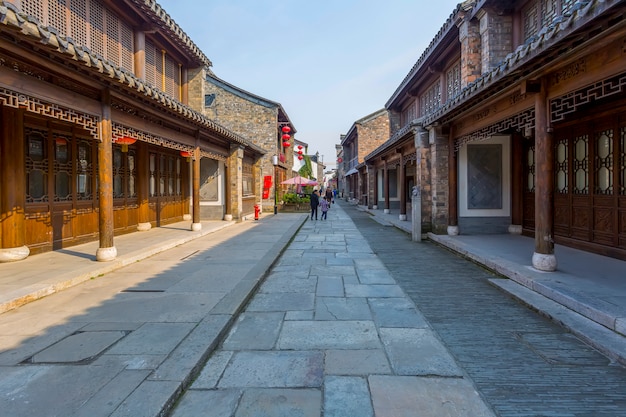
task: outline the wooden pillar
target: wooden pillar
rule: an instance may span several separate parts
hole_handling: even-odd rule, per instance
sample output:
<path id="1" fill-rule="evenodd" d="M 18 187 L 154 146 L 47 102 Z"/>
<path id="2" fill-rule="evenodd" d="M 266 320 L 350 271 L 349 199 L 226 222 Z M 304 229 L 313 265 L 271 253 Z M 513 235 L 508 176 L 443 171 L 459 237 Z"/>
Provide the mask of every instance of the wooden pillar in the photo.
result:
<path id="1" fill-rule="evenodd" d="M 447 229 L 448 235 L 459 235 L 458 218 L 458 152 L 456 149 L 453 129 L 450 129 L 448 150 L 449 154 L 448 175 L 449 179 L 448 184 L 448 205 L 449 203 L 448 212 L 448 225 Z"/>
<path id="2" fill-rule="evenodd" d="M 112 131 L 111 108 L 111 99 L 110 90 L 104 89 L 102 95 L 102 115 L 100 123 L 100 141 L 98 144 L 98 159 L 99 213 L 99 247 L 96 254 L 97 261 L 109 261 L 115 259 L 118 254 L 113 242 L 114 232 L 113 201 L 112 164 Z"/>
<path id="3" fill-rule="evenodd" d="M 202 228 L 201 222 L 200 211 L 200 166 L 201 158 L 200 149 L 197 145 L 193 152 L 192 171 L 192 202 L 193 206 L 192 213 L 192 221 L 191 230 L 196 231 Z"/>
<path id="4" fill-rule="evenodd" d="M 399 193 L 400 191 L 400 209 L 399 220 L 407 220 L 406 211 L 407 200 L 406 196 L 407 192 L 406 187 L 406 170 L 403 155 L 401 151 L 400 152 L 399 176 L 400 188 Z"/>
<path id="5" fill-rule="evenodd" d="M 150 217 L 149 198 L 150 171 L 149 160 L 148 143 L 143 142 L 137 142 L 137 159 L 138 181 L 137 185 L 138 209 L 138 218 L 137 231 L 146 231 L 151 229 Z"/>
<path id="6" fill-rule="evenodd" d="M 512 172 L 511 197 L 511 224 L 509 227 L 509 233 L 514 234 L 522 234 L 523 200 L 523 148 L 522 143 L 523 137 L 519 134 L 512 134 L 512 149 L 511 168 Z"/>
<path id="7" fill-rule="evenodd" d="M 145 67 L 145 32 L 138 30 L 134 34 L 134 47 L 135 51 L 134 56 L 134 73 L 136 77 L 145 82 L 146 76 Z"/>
<path id="8" fill-rule="evenodd" d="M 368 208 L 373 209 L 377 205 L 376 198 L 376 189 L 377 179 L 376 177 L 377 173 L 376 169 L 374 165 L 367 165 L 366 169 L 367 179 Z"/>
<path id="9" fill-rule="evenodd" d="M 389 186 L 389 180 L 388 165 L 386 160 L 384 160 L 383 175 L 384 209 L 384 213 L 389 213 L 390 209 Z"/>
<path id="10" fill-rule="evenodd" d="M 231 202 L 232 198 L 232 194 L 230 186 L 231 181 L 229 168 L 230 160 L 226 160 L 224 163 L 224 196 L 225 200 L 224 205 L 224 220 L 229 221 L 233 221 L 232 210 L 232 204 Z M 275 182 L 276 179 L 276 168 L 274 165 L 274 171 L 273 176 Z M 272 185 L 275 187 L 275 184 Z"/>
<path id="11" fill-rule="evenodd" d="M 536 149 L 535 156 L 536 160 L 535 211 L 535 249 L 532 259 L 533 267 L 542 271 L 555 271 L 557 266 L 556 258 L 554 254 L 553 225 L 554 179 L 554 148 L 552 130 L 549 124 L 549 109 L 547 101 L 546 81 L 541 83 L 539 92 L 535 94 L 535 143 Z"/>
<path id="12" fill-rule="evenodd" d="M 0 262 L 9 262 L 25 259 L 30 253 L 29 249 L 25 244 L 25 217 L 26 187 L 24 129 L 23 124 L 24 110 L 2 106 L 0 117 L 0 181 L 3 181 L 0 185 Z"/>

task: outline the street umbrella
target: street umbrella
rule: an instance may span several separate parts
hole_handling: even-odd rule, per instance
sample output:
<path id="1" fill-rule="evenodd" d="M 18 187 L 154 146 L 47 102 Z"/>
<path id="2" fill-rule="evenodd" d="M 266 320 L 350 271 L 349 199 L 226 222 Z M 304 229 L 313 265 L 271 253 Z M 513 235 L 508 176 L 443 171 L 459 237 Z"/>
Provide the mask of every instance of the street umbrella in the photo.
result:
<path id="1" fill-rule="evenodd" d="M 298 175 L 295 176 L 287 180 L 281 182 L 281 184 L 292 185 L 298 185 L 305 186 L 312 185 L 310 186 L 318 185 L 317 181 L 302 177 Z"/>

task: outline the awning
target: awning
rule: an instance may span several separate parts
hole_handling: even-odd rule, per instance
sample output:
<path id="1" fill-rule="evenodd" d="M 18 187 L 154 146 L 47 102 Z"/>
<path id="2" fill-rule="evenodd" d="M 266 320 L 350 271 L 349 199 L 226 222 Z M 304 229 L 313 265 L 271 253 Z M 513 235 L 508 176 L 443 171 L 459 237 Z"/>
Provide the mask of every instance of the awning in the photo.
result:
<path id="1" fill-rule="evenodd" d="M 347 172 L 346 171 L 345 176 L 348 176 L 358 173 L 358 170 L 356 168 L 352 168 Z"/>

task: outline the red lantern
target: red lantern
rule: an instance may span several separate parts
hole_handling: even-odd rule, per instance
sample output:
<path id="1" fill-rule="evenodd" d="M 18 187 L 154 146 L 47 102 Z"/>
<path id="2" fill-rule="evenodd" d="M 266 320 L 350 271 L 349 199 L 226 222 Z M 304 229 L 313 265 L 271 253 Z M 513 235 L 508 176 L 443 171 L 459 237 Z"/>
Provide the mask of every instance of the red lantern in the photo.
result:
<path id="1" fill-rule="evenodd" d="M 282 132 L 285 133 L 289 133 L 291 130 L 292 129 L 288 126 L 283 126 L 282 128 Z"/>
<path id="2" fill-rule="evenodd" d="M 291 146 L 292 145 L 288 142 L 283 142 L 283 147 L 287 148 Z"/>
<path id="3" fill-rule="evenodd" d="M 128 150 L 128 146 L 133 144 L 135 143 L 137 139 L 131 137 L 126 136 L 119 138 L 118 138 L 115 143 L 122 145 L 122 152 L 127 152 Z"/>
<path id="4" fill-rule="evenodd" d="M 297 153 L 301 155 L 302 155 L 303 151 L 302 150 L 298 150 Z"/>
<path id="5" fill-rule="evenodd" d="M 298 149 L 302 149 L 304 147 L 302 145 L 298 145 Z"/>
<path id="6" fill-rule="evenodd" d="M 287 141 L 292 137 L 288 134 L 284 134 L 283 133 L 282 138 L 284 141 Z"/>
<path id="7" fill-rule="evenodd" d="M 301 156 L 300 154 L 298 157 L 299 160 L 302 160 L 303 158 L 302 154 Z"/>
<path id="8" fill-rule="evenodd" d="M 180 151 L 180 155 L 188 160 L 187 161 L 187 162 L 191 161 L 192 155 L 192 153 L 187 151 Z"/>

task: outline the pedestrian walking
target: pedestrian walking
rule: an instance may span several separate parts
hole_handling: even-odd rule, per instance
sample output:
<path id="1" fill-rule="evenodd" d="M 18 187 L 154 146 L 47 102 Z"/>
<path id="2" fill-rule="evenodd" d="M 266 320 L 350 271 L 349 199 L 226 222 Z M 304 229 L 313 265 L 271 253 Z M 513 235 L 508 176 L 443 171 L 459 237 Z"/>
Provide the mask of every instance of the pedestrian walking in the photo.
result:
<path id="1" fill-rule="evenodd" d="M 327 197 L 323 197 L 320 201 L 319 205 L 321 209 L 321 220 L 327 220 L 327 213 L 330 207 L 330 201 Z"/>
<path id="2" fill-rule="evenodd" d="M 327 199 L 329 203 L 332 202 L 333 194 L 332 189 L 329 187 L 327 187 L 325 191 L 325 195 L 326 201 Z"/>
<path id="3" fill-rule="evenodd" d="M 333 191 L 333 198 L 332 203 L 334 204 L 337 197 L 337 193 L 338 195 L 337 189 L 333 188 L 332 193 Z"/>
<path id="4" fill-rule="evenodd" d="M 320 202 L 319 195 L 317 191 L 318 190 L 314 190 L 310 197 L 311 215 L 311 221 L 315 215 L 315 220 L 319 219 L 318 218 L 318 207 Z"/>

